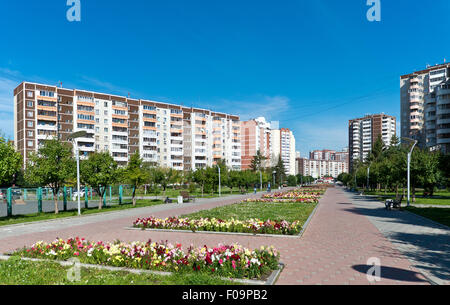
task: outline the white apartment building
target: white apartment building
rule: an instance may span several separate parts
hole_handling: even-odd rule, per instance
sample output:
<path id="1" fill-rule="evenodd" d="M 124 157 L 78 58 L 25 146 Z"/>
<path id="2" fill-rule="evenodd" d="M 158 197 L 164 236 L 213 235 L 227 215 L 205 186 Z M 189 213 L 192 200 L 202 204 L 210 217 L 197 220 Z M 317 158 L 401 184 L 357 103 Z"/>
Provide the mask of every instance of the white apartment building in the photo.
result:
<path id="1" fill-rule="evenodd" d="M 422 148 L 427 147 L 433 149 L 439 149 L 445 152 L 450 152 L 450 133 L 448 129 L 449 120 L 448 105 L 448 90 L 450 75 L 450 64 L 445 63 L 439 65 L 429 66 L 424 70 L 401 76 L 401 135 L 404 138 L 411 138 L 417 140 Z"/>
<path id="2" fill-rule="evenodd" d="M 358 160 L 362 162 L 366 160 L 372 150 L 373 145 L 379 136 L 381 136 L 385 146 L 389 146 L 392 138 L 396 133 L 396 119 L 395 117 L 383 114 L 379 114 L 375 115 L 368 115 L 362 118 L 353 119 L 349 121 L 349 146 L 350 172 L 353 171 L 353 165 L 356 160 Z"/>
<path id="3" fill-rule="evenodd" d="M 271 130 L 271 136 L 272 164 L 274 165 L 277 163 L 280 156 L 283 161 L 286 171 L 286 175 L 296 175 L 296 163 L 295 165 L 296 157 L 296 145 L 295 138 L 292 131 L 282 128 L 284 129 Z"/>
<path id="4" fill-rule="evenodd" d="M 310 176 L 316 179 L 322 178 L 326 176 L 330 176 L 336 178 L 342 173 L 348 172 L 347 162 L 342 161 L 328 160 L 319 160 L 321 159 L 316 160 L 303 158 L 299 158 L 297 161 L 300 174 L 304 176 Z"/>

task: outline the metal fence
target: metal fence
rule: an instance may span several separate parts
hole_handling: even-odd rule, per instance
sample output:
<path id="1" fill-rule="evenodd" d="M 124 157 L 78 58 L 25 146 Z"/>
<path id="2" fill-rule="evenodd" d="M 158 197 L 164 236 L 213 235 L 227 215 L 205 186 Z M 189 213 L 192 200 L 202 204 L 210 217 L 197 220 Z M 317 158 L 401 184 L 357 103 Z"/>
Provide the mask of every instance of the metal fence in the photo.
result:
<path id="1" fill-rule="evenodd" d="M 51 188 L 0 188 L 0 217 L 11 217 L 17 215 L 25 215 L 38 213 L 55 212 L 55 196 Z M 126 200 L 131 199 L 133 192 L 133 187 L 127 185 L 107 186 L 102 199 L 92 187 L 84 187 L 80 188 L 80 194 L 81 208 L 91 208 L 98 207 L 101 200 L 103 207 L 124 204 Z M 78 201 L 77 188 L 67 187 L 63 187 L 57 195 L 58 207 L 58 211 L 66 211 L 77 210 L 78 206 Z"/>

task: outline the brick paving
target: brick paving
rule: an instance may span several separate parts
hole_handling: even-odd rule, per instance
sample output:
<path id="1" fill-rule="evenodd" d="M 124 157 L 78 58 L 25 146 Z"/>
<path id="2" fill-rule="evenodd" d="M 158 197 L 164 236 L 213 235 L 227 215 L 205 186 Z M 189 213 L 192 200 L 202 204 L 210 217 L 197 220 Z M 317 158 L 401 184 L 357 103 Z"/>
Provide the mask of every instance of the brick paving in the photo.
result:
<path id="1" fill-rule="evenodd" d="M 223 199 L 200 205 L 186 205 L 163 210 L 148 208 L 143 214 L 111 219 L 99 220 L 89 223 L 73 225 L 55 229 L 48 228 L 44 231 L 10 236 L 0 237 L 0 254 L 26 245 L 30 245 L 39 240 L 50 241 L 57 237 L 66 238 L 78 236 L 93 240 L 113 241 L 118 239 L 128 242 L 139 240 L 144 241 L 151 239 L 155 241 L 167 240 L 172 243 L 180 242 L 186 246 L 191 244 L 196 246 L 238 243 L 254 249 L 263 245 L 273 245 L 281 252 L 281 261 L 287 265 L 277 283 L 282 285 L 317 284 L 329 285 L 333 284 L 366 285 L 370 284 L 366 277 L 366 272 L 370 267 L 366 265 L 368 258 L 375 257 L 380 259 L 382 265 L 381 274 L 382 281 L 377 284 L 428 284 L 424 277 L 413 268 L 410 262 L 365 216 L 360 214 L 340 187 L 327 191 L 305 233 L 302 238 L 257 237 L 224 235 L 214 235 L 198 233 L 158 232 L 125 230 L 124 227 L 129 227 L 135 218 L 148 216 L 165 217 L 184 214 L 200 210 L 233 203 L 237 198 Z M 14 231 L 19 229 L 12 227 L 7 229 Z"/>

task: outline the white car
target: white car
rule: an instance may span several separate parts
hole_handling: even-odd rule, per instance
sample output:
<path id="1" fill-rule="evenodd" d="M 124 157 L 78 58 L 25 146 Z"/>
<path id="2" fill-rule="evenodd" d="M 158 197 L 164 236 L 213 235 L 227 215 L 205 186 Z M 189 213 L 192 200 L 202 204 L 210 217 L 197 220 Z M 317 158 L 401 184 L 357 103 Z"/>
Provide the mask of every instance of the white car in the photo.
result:
<path id="1" fill-rule="evenodd" d="M 78 193 L 76 190 L 72 195 L 73 201 L 77 201 L 78 199 Z M 84 198 L 85 194 L 85 192 L 84 191 L 80 191 L 80 199 Z"/>

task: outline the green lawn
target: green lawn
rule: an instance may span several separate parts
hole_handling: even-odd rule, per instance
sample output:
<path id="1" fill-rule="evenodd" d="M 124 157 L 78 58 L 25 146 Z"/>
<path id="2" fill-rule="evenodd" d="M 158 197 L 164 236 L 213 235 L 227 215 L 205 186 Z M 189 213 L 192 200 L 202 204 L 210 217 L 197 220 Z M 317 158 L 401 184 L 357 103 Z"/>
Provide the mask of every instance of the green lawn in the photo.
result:
<path id="1" fill-rule="evenodd" d="M 0 285 L 229 285 L 234 283 L 204 274 L 176 274 L 169 276 L 163 276 L 147 274 L 135 274 L 122 272 L 82 268 L 80 282 L 72 282 L 67 279 L 67 274 L 70 267 L 64 267 L 57 263 L 53 262 L 33 262 L 20 260 L 19 258 L 12 258 L 7 261 L 0 261 Z"/>
<path id="2" fill-rule="evenodd" d="M 309 216 L 316 206 L 317 204 L 285 203 L 239 203 L 234 205 L 225 206 L 182 216 L 183 217 L 187 217 L 192 219 L 207 218 L 215 218 L 225 220 L 233 218 L 239 220 L 246 220 L 252 218 L 259 219 L 265 221 L 269 219 L 275 221 L 280 221 L 285 220 L 289 222 L 300 221 L 302 225 L 306 222 Z"/>
<path id="3" fill-rule="evenodd" d="M 405 210 L 430 219 L 434 221 L 445 225 L 450 227 L 450 209 L 448 208 L 424 208 L 410 207 L 406 207 Z"/>
<path id="4" fill-rule="evenodd" d="M 73 211 L 66 211 L 68 212 L 60 211 L 58 215 L 53 212 L 42 213 L 38 213 L 26 215 L 18 215 L 10 217 L 0 217 L 0 227 L 3 226 L 38 221 L 54 219 L 62 218 L 73 217 L 78 215 L 78 210 Z M 151 200 L 147 199 L 145 200 L 137 200 L 136 207 L 133 207 L 131 203 L 128 203 L 121 205 L 108 206 L 101 209 L 100 211 L 96 206 L 95 208 L 81 209 L 82 215 L 87 215 L 100 213 L 107 212 L 118 211 L 133 208 L 137 208 L 153 206 L 158 205 L 164 202 L 160 200 Z M 84 203 L 81 205 L 84 206 Z"/>
<path id="5" fill-rule="evenodd" d="M 411 197 L 411 204 L 435 205 L 450 205 L 450 193 L 446 190 L 439 191 L 435 192 L 433 198 L 424 198 L 422 194 L 424 193 L 421 189 L 416 192 L 416 198 L 415 202 L 412 202 L 412 194 Z M 395 199 L 395 192 L 387 192 L 386 195 L 384 191 L 364 191 L 364 194 L 369 195 L 377 195 L 380 201 L 384 201 L 387 199 Z M 405 195 L 402 202 L 407 204 L 407 199 Z M 399 190 L 400 194 L 404 190 Z"/>

